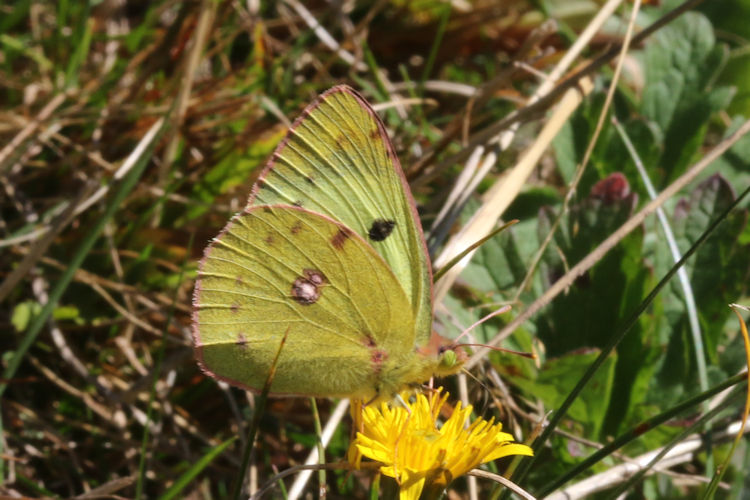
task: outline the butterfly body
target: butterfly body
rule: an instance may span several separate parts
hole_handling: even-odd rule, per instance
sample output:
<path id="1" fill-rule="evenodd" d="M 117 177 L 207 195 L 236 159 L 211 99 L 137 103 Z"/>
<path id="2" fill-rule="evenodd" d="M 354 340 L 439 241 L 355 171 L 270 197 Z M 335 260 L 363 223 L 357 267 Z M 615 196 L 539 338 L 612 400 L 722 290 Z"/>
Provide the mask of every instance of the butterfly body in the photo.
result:
<path id="1" fill-rule="evenodd" d="M 274 154 L 255 186 L 244 212 L 236 215 L 207 249 L 199 270 L 194 299 L 194 340 L 199 364 L 209 375 L 255 391 L 263 387 L 282 338 L 286 336 L 270 389 L 274 394 L 359 397 L 390 396 L 411 385 L 422 383 L 433 375 L 454 372 L 459 366 L 447 362 L 442 350 L 431 342 L 431 271 L 422 232 L 411 195 L 383 125 L 370 106 L 354 90 L 341 85 L 326 92 L 304 111 Z"/>

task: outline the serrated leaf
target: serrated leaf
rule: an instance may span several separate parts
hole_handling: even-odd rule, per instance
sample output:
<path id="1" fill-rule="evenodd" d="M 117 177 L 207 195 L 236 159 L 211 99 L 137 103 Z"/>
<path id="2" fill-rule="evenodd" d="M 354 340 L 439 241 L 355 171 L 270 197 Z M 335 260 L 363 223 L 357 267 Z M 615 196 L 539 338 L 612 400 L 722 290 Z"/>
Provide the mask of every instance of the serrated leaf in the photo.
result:
<path id="1" fill-rule="evenodd" d="M 724 377 L 738 369 L 737 361 L 732 355 L 720 354 L 718 346 L 733 327 L 727 330 L 726 322 L 731 314 L 727 304 L 746 294 L 750 270 L 747 263 L 750 245 L 739 240 L 748 224 L 747 210 L 734 210 L 687 263 L 686 268 L 696 305 L 707 362 L 724 371 Z M 666 356 L 651 384 L 649 400 L 667 405 L 697 390 L 694 347 L 690 334 L 683 289 L 678 280 L 673 280 L 662 300 L 665 320 L 658 335 L 666 348 Z M 722 176 L 716 174 L 701 183 L 685 198 L 678 201 L 671 225 L 680 250 L 684 253 L 696 240 L 705 229 L 735 198 L 733 190 Z M 656 259 L 657 274 L 661 274 L 674 262 L 666 255 Z"/>
<path id="2" fill-rule="evenodd" d="M 747 225 L 747 211 L 737 211 L 730 214 L 724 222 L 697 252 L 693 264 L 689 267 L 691 284 L 697 302 L 705 339 L 708 343 L 707 352 L 712 361 L 716 362 L 716 345 L 730 311 L 725 305 L 741 296 L 750 276 L 747 258 L 750 249 L 745 245 L 740 245 L 737 241 L 740 234 Z M 675 214 L 676 224 L 680 230 L 677 237 L 683 252 L 698 238 L 708 224 L 719 216 L 736 197 L 732 188 L 721 175 L 714 175 L 696 187 L 690 197 L 679 204 Z"/>
<path id="3" fill-rule="evenodd" d="M 538 336 L 544 343 L 549 356 L 559 356 L 584 348 L 600 348 L 605 346 L 616 329 L 637 306 L 643 298 L 651 276 L 643 261 L 643 231 L 635 231 L 626 237 L 591 269 L 572 284 L 566 294 L 556 298 L 548 308 L 546 314 L 537 320 Z M 595 195 L 572 207 L 569 216 L 564 218 L 541 264 L 541 272 L 547 287 L 559 279 L 568 269 L 589 253 L 629 217 L 635 204 L 635 198 L 621 174 L 614 174 L 596 185 L 592 191 Z M 619 361 L 616 382 L 618 397 L 613 402 L 604 432 L 614 433 L 626 417 L 631 398 L 640 398 L 635 389 L 643 386 L 644 368 L 639 361 L 653 356 L 654 348 L 644 338 L 644 328 L 647 323 L 645 318 L 636 324 L 618 348 Z M 549 230 L 552 215 L 542 210 L 539 219 L 540 240 Z"/>
<path id="4" fill-rule="evenodd" d="M 738 187 L 750 185 L 750 135 L 745 135 L 738 140 L 727 152 L 718 158 L 706 169 L 705 174 L 709 175 L 720 173 L 727 181 L 731 186 Z M 745 122 L 746 118 L 739 116 L 733 120 L 731 124 L 724 133 L 724 139 L 732 134 Z M 746 201 L 744 206 L 747 207 L 749 203 Z"/>
<path id="5" fill-rule="evenodd" d="M 646 79 L 641 110 L 646 117 L 656 123 L 664 133 L 664 153 L 660 161 L 660 167 L 664 169 L 664 182 L 671 180 L 683 172 L 702 144 L 709 118 L 718 111 L 727 108 L 734 92 L 729 87 L 712 87 L 711 84 L 726 61 L 726 52 L 723 46 L 716 46 L 712 26 L 705 16 L 692 12 L 682 16 L 657 33 L 652 43 L 648 45 L 645 53 Z"/>

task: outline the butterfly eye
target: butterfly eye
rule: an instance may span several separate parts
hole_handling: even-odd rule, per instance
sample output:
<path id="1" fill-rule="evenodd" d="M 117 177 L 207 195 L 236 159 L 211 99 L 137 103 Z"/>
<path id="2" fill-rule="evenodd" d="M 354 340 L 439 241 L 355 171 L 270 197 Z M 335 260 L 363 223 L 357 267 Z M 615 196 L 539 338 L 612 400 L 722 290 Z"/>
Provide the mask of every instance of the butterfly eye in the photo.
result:
<path id="1" fill-rule="evenodd" d="M 446 369 L 454 367 L 457 363 L 458 359 L 455 351 L 449 347 L 445 347 L 440 349 L 440 355 L 440 368 Z"/>

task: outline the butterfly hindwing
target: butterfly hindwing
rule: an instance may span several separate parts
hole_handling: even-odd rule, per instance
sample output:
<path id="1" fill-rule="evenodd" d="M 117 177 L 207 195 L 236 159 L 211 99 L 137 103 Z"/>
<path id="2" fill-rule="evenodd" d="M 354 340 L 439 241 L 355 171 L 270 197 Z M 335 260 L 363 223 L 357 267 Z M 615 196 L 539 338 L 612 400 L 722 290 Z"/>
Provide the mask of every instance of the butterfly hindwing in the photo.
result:
<path id="1" fill-rule="evenodd" d="M 399 164 L 382 122 L 365 100 L 349 87 L 337 86 L 323 94 L 307 108 L 294 124 L 285 140 L 279 145 L 253 191 L 248 206 L 281 204 L 301 207 L 327 216 L 351 228 L 378 252 L 392 270 L 405 293 L 415 319 L 416 345 L 425 345 L 431 331 L 432 314 L 431 299 L 431 271 L 415 206 Z"/>
<path id="2" fill-rule="evenodd" d="M 333 395 L 370 397 L 379 391 L 379 375 L 388 367 L 414 364 L 414 319 L 401 285 L 383 260 L 364 239 L 346 226 L 327 217 L 298 207 L 273 205 L 252 207 L 234 217 L 206 251 L 195 295 L 195 341 L 199 359 L 205 371 L 232 384 L 257 389 L 262 388 L 282 338 L 287 333 L 287 340 L 280 357 L 271 391 L 278 394 Z"/>

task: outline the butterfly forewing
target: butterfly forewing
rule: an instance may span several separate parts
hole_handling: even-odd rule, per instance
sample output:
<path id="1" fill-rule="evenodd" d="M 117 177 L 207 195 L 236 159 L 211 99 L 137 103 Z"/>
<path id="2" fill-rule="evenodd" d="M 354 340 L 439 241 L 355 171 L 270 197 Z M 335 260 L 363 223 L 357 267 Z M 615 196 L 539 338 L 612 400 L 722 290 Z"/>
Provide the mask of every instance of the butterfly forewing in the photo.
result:
<path id="1" fill-rule="evenodd" d="M 386 369 L 413 363 L 414 325 L 411 311 L 403 306 L 407 299 L 395 276 L 368 243 L 347 227 L 324 216 L 291 206 L 258 206 L 237 215 L 207 250 L 196 289 L 195 343 L 202 367 L 210 374 L 233 384 L 256 389 L 262 388 L 282 338 L 287 334 L 287 341 L 281 353 L 271 391 L 280 394 L 371 397 L 380 390 L 379 378 Z"/>
<path id="2" fill-rule="evenodd" d="M 293 126 L 284 142 L 279 146 L 255 187 L 247 206 L 282 204 L 300 207 L 326 215 L 351 228 L 374 248 L 390 267 L 408 298 L 416 324 L 416 343 L 420 345 L 426 342 L 431 330 L 431 273 L 420 225 L 413 200 L 383 124 L 366 101 L 350 88 L 340 85 L 330 90 L 309 106 Z"/>

